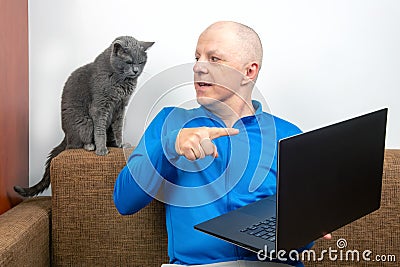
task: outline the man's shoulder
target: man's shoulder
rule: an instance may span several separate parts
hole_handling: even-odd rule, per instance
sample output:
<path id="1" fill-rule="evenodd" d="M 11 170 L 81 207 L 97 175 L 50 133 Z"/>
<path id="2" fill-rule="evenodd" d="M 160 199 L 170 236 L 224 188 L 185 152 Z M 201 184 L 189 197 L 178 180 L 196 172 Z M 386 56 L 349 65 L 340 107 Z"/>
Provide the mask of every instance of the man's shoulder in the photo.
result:
<path id="1" fill-rule="evenodd" d="M 267 120 L 273 121 L 276 132 L 280 138 L 282 138 L 302 133 L 301 129 L 297 126 L 291 122 L 282 118 L 278 117 L 279 116 L 268 114 L 270 113 L 263 112 L 262 115 L 263 117 L 269 119 Z"/>
<path id="2" fill-rule="evenodd" d="M 197 116 L 199 116 L 199 112 L 200 112 L 198 108 L 190 109 L 180 108 L 182 107 L 167 106 L 169 107 L 163 107 L 158 113 L 155 119 L 159 122 L 167 123 L 168 124 L 173 123 L 171 124 L 179 123 L 183 121 L 187 122 L 188 120 L 192 119 Z"/>
<path id="3" fill-rule="evenodd" d="M 195 114 L 199 112 L 199 108 L 186 109 L 186 108 L 171 106 L 166 106 L 168 107 L 164 107 L 160 112 L 167 116 L 171 114 L 172 115 L 176 116 L 181 115 L 189 115 Z"/>

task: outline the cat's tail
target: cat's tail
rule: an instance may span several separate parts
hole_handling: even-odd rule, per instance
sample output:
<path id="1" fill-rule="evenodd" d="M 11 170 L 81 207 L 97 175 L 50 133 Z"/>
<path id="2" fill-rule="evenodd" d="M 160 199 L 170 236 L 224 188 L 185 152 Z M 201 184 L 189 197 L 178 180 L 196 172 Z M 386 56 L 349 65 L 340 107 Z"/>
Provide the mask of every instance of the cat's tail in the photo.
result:
<path id="1" fill-rule="evenodd" d="M 62 142 L 50 152 L 47 160 L 45 166 L 45 172 L 40 182 L 33 186 L 28 188 L 23 188 L 19 186 L 14 186 L 14 190 L 22 196 L 25 197 L 32 197 L 42 192 L 49 187 L 50 183 L 50 166 L 51 160 L 65 150 L 66 148 L 67 142 L 65 137 Z"/>

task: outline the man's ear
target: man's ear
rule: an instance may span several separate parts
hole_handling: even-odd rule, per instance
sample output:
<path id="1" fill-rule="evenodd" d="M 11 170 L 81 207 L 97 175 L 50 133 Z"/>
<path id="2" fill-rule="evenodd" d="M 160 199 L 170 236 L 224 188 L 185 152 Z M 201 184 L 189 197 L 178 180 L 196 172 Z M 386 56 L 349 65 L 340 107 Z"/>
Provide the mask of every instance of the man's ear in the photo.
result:
<path id="1" fill-rule="evenodd" d="M 255 82 L 259 71 L 259 64 L 255 62 L 251 62 L 245 67 L 246 73 L 245 71 L 243 82 L 242 80 L 242 85 L 245 85 L 249 83 L 250 82 Z"/>

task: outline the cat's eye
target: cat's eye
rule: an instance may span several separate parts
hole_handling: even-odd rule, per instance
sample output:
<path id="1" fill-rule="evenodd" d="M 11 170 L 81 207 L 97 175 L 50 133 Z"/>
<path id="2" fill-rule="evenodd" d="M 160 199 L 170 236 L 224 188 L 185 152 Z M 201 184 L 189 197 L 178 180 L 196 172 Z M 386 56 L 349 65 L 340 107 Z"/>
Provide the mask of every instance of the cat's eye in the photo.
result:
<path id="1" fill-rule="evenodd" d="M 127 62 L 126 60 L 126 64 L 130 64 L 129 65 L 133 64 L 133 61 L 132 60 L 128 60 Z"/>

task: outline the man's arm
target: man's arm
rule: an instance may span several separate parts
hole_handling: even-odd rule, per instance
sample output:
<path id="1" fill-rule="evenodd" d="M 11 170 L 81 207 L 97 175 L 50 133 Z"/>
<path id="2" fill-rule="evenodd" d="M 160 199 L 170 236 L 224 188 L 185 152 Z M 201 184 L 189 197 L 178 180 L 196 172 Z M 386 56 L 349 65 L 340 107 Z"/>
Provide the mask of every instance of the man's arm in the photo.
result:
<path id="1" fill-rule="evenodd" d="M 113 197 L 114 203 L 119 213 L 123 215 L 129 215 L 135 213 L 150 203 L 152 199 L 149 195 L 145 193 L 135 181 L 132 176 L 128 167 L 129 166 L 125 166 L 120 173 L 115 183 Z"/>
<path id="2" fill-rule="evenodd" d="M 176 139 L 177 132 L 174 131 L 170 132 L 165 131 L 163 126 L 165 119 L 170 111 L 163 109 L 153 120 L 146 130 L 139 143 L 129 158 L 127 164 L 119 174 L 115 183 L 113 197 L 114 203 L 117 209 L 121 214 L 126 215 L 135 213 L 150 203 L 161 185 L 161 181 L 172 175 L 175 170 L 166 158 L 165 154 L 171 153 L 175 152 L 174 141 L 169 141 Z"/>
<path id="3" fill-rule="evenodd" d="M 119 212 L 125 215 L 135 213 L 147 205 L 158 192 L 164 181 L 173 179 L 176 175 L 176 170 L 169 161 L 175 162 L 179 157 L 183 156 L 192 161 L 209 155 L 218 156 L 216 146 L 210 141 L 221 136 L 234 135 L 240 132 L 236 129 L 228 128 L 211 128 L 207 127 L 175 129 L 168 129 L 169 123 L 165 121 L 171 110 L 164 110 L 162 110 L 149 126 L 141 140 L 129 159 L 127 164 L 120 173 L 115 184 L 114 193 L 114 202 Z"/>

